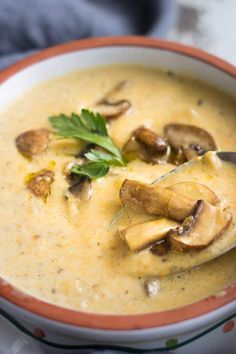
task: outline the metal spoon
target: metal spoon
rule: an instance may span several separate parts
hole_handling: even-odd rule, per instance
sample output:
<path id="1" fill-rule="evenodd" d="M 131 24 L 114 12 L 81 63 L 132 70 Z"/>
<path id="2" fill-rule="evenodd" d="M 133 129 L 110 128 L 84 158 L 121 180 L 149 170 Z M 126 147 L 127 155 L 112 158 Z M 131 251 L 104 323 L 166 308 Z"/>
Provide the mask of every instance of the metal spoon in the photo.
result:
<path id="1" fill-rule="evenodd" d="M 205 249 L 201 251 L 197 252 L 193 251 L 179 254 L 172 251 L 166 258 L 164 263 L 159 260 L 158 264 L 156 264 L 156 270 L 159 275 L 166 275 L 185 271 L 208 262 L 224 254 L 232 249 L 236 247 L 236 233 L 234 224 L 228 231 L 226 236 L 221 238 Z M 162 181 L 168 178 L 172 174 L 181 173 L 182 170 L 199 163 L 204 157 L 192 160 L 180 166 L 156 180 L 152 183 L 157 183 Z M 222 161 L 231 163 L 236 164 L 236 152 L 219 152 L 215 153 L 210 154 L 216 154 Z M 224 169 L 222 169 L 222 178 L 224 175 Z"/>
<path id="2" fill-rule="evenodd" d="M 233 222 L 232 225 L 229 229 L 226 234 L 206 248 L 200 251 L 192 251 L 181 253 L 171 251 L 162 257 L 154 255 L 147 251 L 126 258 L 127 265 L 131 272 L 136 275 L 149 276 L 149 275 L 164 276 L 185 271 L 201 265 L 217 258 L 227 252 L 236 247 L 236 230 Z M 204 156 L 190 161 L 178 167 L 157 179 L 151 184 L 161 183 L 161 185 L 165 186 L 165 181 L 169 183 L 169 179 L 174 173 L 175 175 L 174 180 L 178 175 L 180 176 L 188 167 L 195 166 L 203 161 L 207 161 L 216 156 L 224 162 L 228 162 L 236 164 L 236 152 L 211 152 Z M 222 177 L 224 177 L 224 164 L 222 164 Z M 209 165 L 209 168 L 213 168 L 214 165 Z M 216 178 L 221 178 L 220 176 Z"/>

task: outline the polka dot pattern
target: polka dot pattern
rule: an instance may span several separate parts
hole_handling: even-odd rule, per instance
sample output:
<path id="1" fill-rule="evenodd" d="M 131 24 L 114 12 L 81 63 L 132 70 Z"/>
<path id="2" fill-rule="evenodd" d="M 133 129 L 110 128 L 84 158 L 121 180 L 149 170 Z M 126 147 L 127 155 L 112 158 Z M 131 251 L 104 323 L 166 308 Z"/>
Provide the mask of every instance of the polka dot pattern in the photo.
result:
<path id="1" fill-rule="evenodd" d="M 165 344 L 166 344 L 166 347 L 170 349 L 171 349 L 175 348 L 178 344 L 178 339 L 174 338 L 170 338 L 172 339 L 168 339 Z"/>
<path id="2" fill-rule="evenodd" d="M 234 329 L 235 323 L 233 320 L 231 320 L 227 322 L 223 327 L 223 331 L 224 333 L 228 333 L 232 331 Z"/>
<path id="3" fill-rule="evenodd" d="M 34 331 L 34 335 L 38 337 L 38 338 L 42 338 L 41 339 L 45 337 L 45 334 L 43 330 L 39 328 L 35 328 Z"/>

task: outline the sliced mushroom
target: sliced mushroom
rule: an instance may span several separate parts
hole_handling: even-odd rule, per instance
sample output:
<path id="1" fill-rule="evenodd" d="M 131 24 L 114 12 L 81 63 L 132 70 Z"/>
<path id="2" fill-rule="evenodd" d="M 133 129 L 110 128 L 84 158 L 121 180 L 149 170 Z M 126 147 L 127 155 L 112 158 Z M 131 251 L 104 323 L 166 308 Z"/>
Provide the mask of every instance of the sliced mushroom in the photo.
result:
<path id="1" fill-rule="evenodd" d="M 185 182 L 180 182 L 170 186 L 166 188 L 172 191 L 186 196 L 197 200 L 201 199 L 213 205 L 215 205 L 219 204 L 220 200 L 216 194 L 216 193 L 206 186 L 200 183 L 188 181 L 183 181 Z"/>
<path id="2" fill-rule="evenodd" d="M 168 146 L 165 140 L 159 136 L 153 131 L 145 126 L 141 126 L 135 130 L 133 134 L 137 141 L 143 145 L 151 154 L 162 154 L 166 152 Z"/>
<path id="3" fill-rule="evenodd" d="M 155 242 L 162 240 L 166 237 L 169 231 L 175 227 L 179 226 L 179 224 L 171 220 L 162 218 L 164 219 L 159 219 L 147 222 L 138 223 L 120 231 L 120 235 L 126 242 L 128 246 L 131 251 L 136 252 L 140 251 L 146 248 Z"/>
<path id="4" fill-rule="evenodd" d="M 74 165 L 78 163 L 78 160 L 69 162 L 64 166 L 63 171 L 66 177 L 66 179 L 70 186 L 69 187 L 65 194 L 66 201 L 67 200 L 72 196 L 76 197 L 76 199 L 78 199 L 84 202 L 90 200 L 90 199 L 92 195 L 92 183 L 90 178 L 86 176 L 82 176 L 75 173 L 72 173 L 71 170 Z"/>
<path id="5" fill-rule="evenodd" d="M 69 187 L 68 190 L 72 195 L 84 202 L 90 200 L 90 199 L 92 195 L 92 183 L 90 179 L 88 177 L 84 176 L 81 177 Z"/>
<path id="6" fill-rule="evenodd" d="M 169 147 L 164 139 L 162 138 L 153 131 L 145 126 L 141 126 L 134 131 L 129 139 L 126 143 L 123 148 L 123 153 L 129 162 L 130 161 L 136 158 L 139 158 L 144 161 L 154 163 L 158 163 L 165 162 L 168 158 L 170 151 Z"/>
<path id="7" fill-rule="evenodd" d="M 41 128 L 43 129 L 31 130 L 27 131 L 21 134 L 17 137 L 15 141 L 17 149 L 19 150 L 19 152 L 28 157 L 39 154 L 43 152 L 47 149 L 49 142 L 49 132 L 47 129 Z"/>
<path id="8" fill-rule="evenodd" d="M 65 205 L 65 210 L 71 222 L 76 225 L 79 223 L 81 215 L 81 208 L 87 201 L 88 203 L 92 196 L 92 182 L 88 177 L 84 176 L 79 176 L 71 172 L 67 177 L 67 181 L 69 182 L 70 186 L 65 192 L 64 196 L 65 200 L 64 207 Z"/>
<path id="9" fill-rule="evenodd" d="M 173 219 L 177 221 L 183 221 L 187 216 L 191 215 L 197 201 L 181 194 L 176 193 L 167 189 L 161 187 L 156 184 L 152 185 L 136 181 L 126 179 L 123 183 L 120 190 L 120 199 L 123 205 L 141 213 L 146 213 L 155 215 L 162 216 Z"/>
<path id="10" fill-rule="evenodd" d="M 104 100 L 97 104 L 95 108 L 96 111 L 108 119 L 117 118 L 121 115 L 123 114 L 131 108 L 131 102 L 128 100 L 123 99 L 121 100 L 120 100 L 113 102 L 106 100 Z"/>
<path id="11" fill-rule="evenodd" d="M 46 198 L 50 194 L 51 190 L 51 185 L 54 181 L 54 172 L 50 170 L 44 169 L 38 172 L 30 174 L 27 178 L 26 184 L 28 189 L 35 195 L 39 197 Z"/>
<path id="12" fill-rule="evenodd" d="M 217 150 L 216 144 L 212 136 L 205 130 L 201 128 L 192 125 L 178 124 L 169 124 L 164 127 L 164 132 L 167 139 L 172 148 L 177 152 L 180 159 L 185 159 L 186 162 L 191 159 L 204 154 L 208 151 L 212 151 Z"/>
<path id="13" fill-rule="evenodd" d="M 196 205 L 191 216 L 187 217 L 184 221 L 182 225 L 174 229 L 169 232 L 169 239 L 172 245 L 173 249 L 180 252 L 187 250 L 199 250 L 203 249 L 207 247 L 215 240 L 225 233 L 232 221 L 232 217 L 231 213 L 211 205 L 203 200 L 199 200 Z"/>
<path id="14" fill-rule="evenodd" d="M 128 82 L 127 81 L 124 81 L 120 82 L 106 94 L 106 96 L 99 100 L 96 105 L 94 109 L 108 119 L 116 118 L 123 114 L 131 108 L 131 102 L 128 100 L 124 99 L 114 100 L 114 97 L 113 97 L 116 93 L 120 91 L 126 86 Z"/>

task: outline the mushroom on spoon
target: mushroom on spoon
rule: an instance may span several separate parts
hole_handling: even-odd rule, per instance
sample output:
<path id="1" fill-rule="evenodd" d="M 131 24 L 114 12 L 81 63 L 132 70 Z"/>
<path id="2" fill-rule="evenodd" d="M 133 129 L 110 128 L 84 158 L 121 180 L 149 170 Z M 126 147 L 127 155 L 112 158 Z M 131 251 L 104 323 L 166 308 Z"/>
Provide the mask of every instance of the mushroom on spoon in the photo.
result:
<path id="1" fill-rule="evenodd" d="M 206 185 L 206 200 L 192 204 L 193 199 L 191 194 L 193 189 L 191 185 L 185 192 L 181 194 L 181 198 L 185 197 L 190 204 L 181 204 L 182 211 L 175 220 L 182 224 L 182 229 L 174 226 L 172 231 L 168 230 L 167 235 L 156 238 L 157 242 L 167 239 L 168 234 L 168 239 L 171 244 L 171 249 L 166 254 L 159 256 L 150 252 L 149 248 L 139 252 L 127 255 L 126 262 L 132 274 L 144 276 L 154 275 L 159 276 L 163 276 L 179 272 L 185 271 L 205 263 L 224 254 L 236 246 L 236 236 L 235 225 L 232 218 L 232 214 L 227 204 Z M 228 161 L 236 164 L 236 153 L 214 152 L 209 152 L 203 156 L 188 162 L 178 167 L 155 181 L 153 185 L 148 187 L 146 191 L 156 186 L 158 191 L 163 190 L 169 190 L 170 186 L 176 183 L 172 182 L 183 183 L 187 176 L 192 176 L 192 182 L 198 183 L 199 178 L 206 177 L 202 182 L 209 181 L 208 176 L 212 176 L 216 184 L 220 186 L 222 178 L 227 172 Z M 137 191 L 133 184 L 131 194 L 133 200 L 129 206 L 134 202 L 137 208 Z M 172 212 L 173 214 L 174 208 L 173 200 L 178 206 L 178 200 L 172 199 Z M 198 198 L 202 200 L 202 187 Z M 146 202 L 145 206 L 150 212 L 150 207 Z M 151 209 L 155 213 L 159 207 L 155 206 L 156 209 Z M 142 234 L 146 226 L 142 224 Z M 150 234 L 153 241 L 155 238 L 154 234 Z M 138 237 L 137 226 L 139 225 L 135 225 L 137 237 Z M 168 214 L 167 217 L 171 219 L 173 215 Z M 197 189 L 194 189 L 195 197 L 196 198 Z M 131 231 L 125 233 L 130 237 Z M 140 187 L 139 182 L 135 181 L 138 187 Z M 178 194 L 175 188 L 175 198 Z M 128 196 L 122 190 L 123 196 Z M 138 204 L 138 210 L 140 213 L 140 204 Z M 167 199 L 160 199 L 161 203 Z M 147 195 L 142 192 L 142 197 Z M 168 207 L 166 212 L 169 213 Z M 183 184 L 180 189 L 183 189 Z M 150 226 L 148 230 L 150 233 Z"/>

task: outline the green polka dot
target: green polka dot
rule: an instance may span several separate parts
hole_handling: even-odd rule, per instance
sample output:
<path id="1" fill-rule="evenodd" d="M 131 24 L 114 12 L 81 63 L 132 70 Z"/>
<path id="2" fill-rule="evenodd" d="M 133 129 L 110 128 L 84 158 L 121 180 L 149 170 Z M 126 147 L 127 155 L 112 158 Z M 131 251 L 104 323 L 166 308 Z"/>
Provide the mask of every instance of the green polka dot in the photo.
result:
<path id="1" fill-rule="evenodd" d="M 166 343 L 165 342 L 167 348 L 171 349 L 175 348 L 178 344 L 178 340 L 175 338 L 174 338 L 167 340 Z"/>

